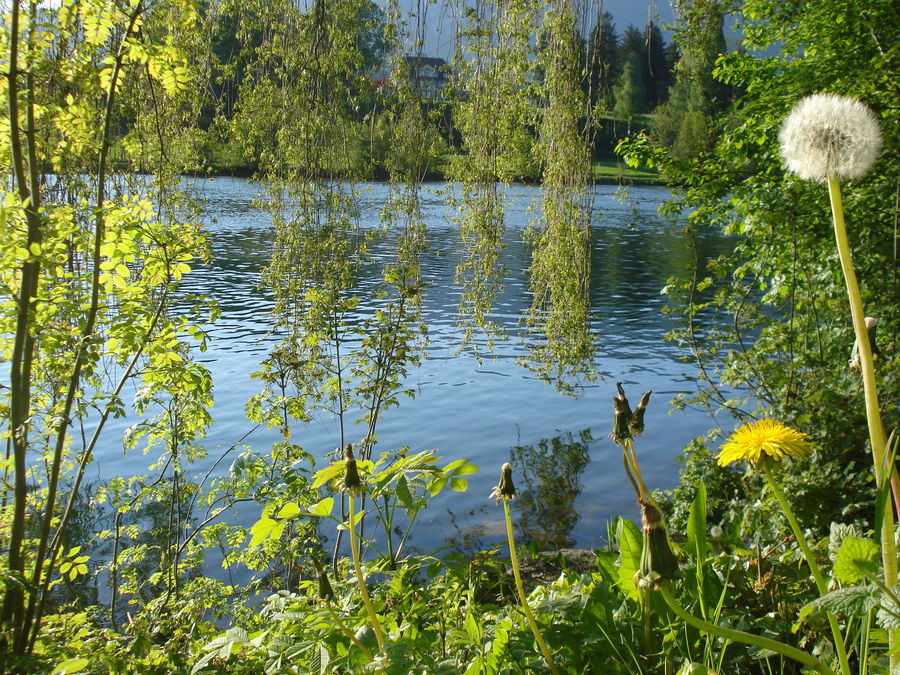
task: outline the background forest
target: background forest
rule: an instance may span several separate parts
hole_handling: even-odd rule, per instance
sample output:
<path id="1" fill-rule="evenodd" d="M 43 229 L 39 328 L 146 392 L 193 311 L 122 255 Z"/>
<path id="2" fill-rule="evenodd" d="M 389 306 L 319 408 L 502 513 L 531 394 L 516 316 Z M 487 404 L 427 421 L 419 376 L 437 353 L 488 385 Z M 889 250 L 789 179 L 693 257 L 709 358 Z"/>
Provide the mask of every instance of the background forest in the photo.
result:
<path id="1" fill-rule="evenodd" d="M 423 53 L 425 25 L 397 3 L 362 0 L 65 0 L 55 3 L 3 3 L 0 159 L 6 180 L 0 211 L 0 248 L 3 441 L 0 492 L 0 671 L 60 673 L 502 673 L 700 673 L 889 672 L 900 665 L 900 608 L 891 488 L 897 389 L 900 9 L 890 0 L 677 0 L 669 44 L 656 24 L 618 31 L 600 2 L 507 0 L 444 3 L 454 19 L 457 47 L 446 65 Z M 808 435 L 778 464 L 720 467 L 716 431 L 685 448 L 679 488 L 651 495 L 638 469 L 644 402 L 631 408 L 621 390 L 608 416 L 644 516 L 642 527 L 618 518 L 585 568 L 563 570 L 551 580 L 522 579 L 509 507 L 517 478 L 504 468 L 494 495 L 504 508 L 510 548 L 475 555 L 410 554 L 403 545 L 428 501 L 445 490 L 463 491 L 478 466 L 417 447 L 376 448 L 378 423 L 411 392 L 406 379 L 424 350 L 422 181 L 446 178 L 463 252 L 455 273 L 466 348 L 484 350 L 506 337 L 494 310 L 506 271 L 497 263 L 507 206 L 502 186 L 518 180 L 540 184 L 540 201 L 528 232 L 530 309 L 522 327 L 526 367 L 567 394 L 595 377 L 593 356 L 603 345 L 589 318 L 591 187 L 598 180 L 665 182 L 675 188 L 666 212 L 684 218 L 687 235 L 715 227 L 732 238 L 731 251 L 665 285 L 673 340 L 699 368 L 698 391 L 674 405 L 704 407 L 742 423 L 770 418 Z M 280 439 L 265 451 L 208 459 L 204 442 L 213 403 L 212 379 L 200 359 L 217 298 L 185 296 L 179 282 L 209 256 L 199 203 L 183 176 L 250 172 L 265 187 L 256 204 L 276 228 L 264 284 L 276 301 L 271 327 L 280 340 L 258 369 L 259 391 L 246 405 L 250 420 L 277 430 Z M 788 174 L 779 153 L 779 129 L 796 102 L 817 91 L 857 97 L 875 113 L 884 142 L 870 173 L 844 182 L 843 207 L 866 315 L 875 318 L 873 371 L 855 333 L 824 185 Z M 396 239 L 396 255 L 377 269 L 382 281 L 373 292 L 356 283 L 372 239 L 357 227 L 360 182 L 374 177 L 389 185 L 379 231 Z M 87 485 L 99 448 L 110 442 L 154 458 L 147 473 Z M 341 446 L 323 467 L 294 437 L 294 426 L 321 414 L 336 422 Z M 200 573 L 210 558 L 249 571 L 252 582 L 231 585 Z M 875 381 L 888 442 L 870 435 Z M 126 412 L 136 420 L 122 438 L 108 439 L 108 423 Z M 224 519 L 238 508 L 255 514 L 248 528 Z M 739 45 L 725 50 L 726 18 Z M 205 459 L 221 470 L 196 471 Z"/>

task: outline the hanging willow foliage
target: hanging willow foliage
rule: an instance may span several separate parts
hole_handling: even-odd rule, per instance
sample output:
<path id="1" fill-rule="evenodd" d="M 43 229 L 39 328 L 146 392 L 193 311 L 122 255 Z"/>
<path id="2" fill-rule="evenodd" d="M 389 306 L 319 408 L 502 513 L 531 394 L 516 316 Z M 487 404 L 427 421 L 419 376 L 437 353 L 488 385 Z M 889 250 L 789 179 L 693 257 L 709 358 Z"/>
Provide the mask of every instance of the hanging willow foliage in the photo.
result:
<path id="1" fill-rule="evenodd" d="M 590 133 L 592 125 L 587 97 L 581 88 L 582 68 L 579 57 L 580 36 L 577 31 L 575 9 L 570 2 L 555 0 L 543 17 L 543 48 L 539 56 L 539 65 L 543 72 L 542 95 L 545 104 L 541 112 L 540 134 L 536 149 L 543 166 L 541 221 L 532 223 L 526 237 L 533 247 L 530 277 L 532 304 L 525 321 L 525 339 L 530 357 L 519 362 L 565 391 L 573 394 L 580 378 L 593 379 L 596 375 L 593 364 L 594 342 L 590 327 L 591 222 L 591 152 L 585 134 Z"/>
<path id="2" fill-rule="evenodd" d="M 343 415 L 349 405 L 342 387 L 345 367 L 342 352 L 347 316 L 359 302 L 353 293 L 354 273 L 365 254 L 365 238 L 358 233 L 356 200 L 348 130 L 354 126 L 353 111 L 364 85 L 357 23 L 364 4 L 361 0 L 318 1 L 303 10 L 287 1 L 247 3 L 238 8 L 244 44 L 253 45 L 244 85 L 240 91 L 234 125 L 248 155 L 258 158 L 261 176 L 267 183 L 267 195 L 261 202 L 271 215 L 275 231 L 272 259 L 263 276 L 276 297 L 275 324 L 286 337 L 264 366 L 263 380 L 286 375 L 295 387 L 289 415 L 303 419 L 318 405 L 338 415 L 343 445 Z M 264 392 L 250 404 L 258 420 L 272 423 L 277 407 L 271 392 Z M 286 415 L 277 419 L 286 438 L 289 434 Z"/>
<path id="3" fill-rule="evenodd" d="M 505 269 L 498 263 L 504 228 L 504 199 L 497 184 L 529 174 L 532 139 L 528 129 L 533 120 L 529 82 L 531 45 L 539 4 L 530 0 L 498 0 L 493 2 L 477 0 L 472 8 L 464 1 L 455 5 L 460 14 L 454 70 L 454 122 L 461 139 L 461 154 L 448 170 L 448 177 L 460 183 L 458 196 L 451 195 L 451 204 L 457 208 L 463 251 L 456 273 L 456 281 L 461 287 L 459 310 L 460 320 L 465 329 L 463 344 L 475 347 L 475 332 L 484 332 L 489 350 L 494 338 L 506 336 L 503 328 L 491 317 L 495 300 L 501 289 Z"/>
<path id="4" fill-rule="evenodd" d="M 430 113 L 410 84 L 405 55 L 406 32 L 396 4 L 389 5 L 387 16 L 369 0 L 318 1 L 300 10 L 292 4 L 242 6 L 245 39 L 258 45 L 249 61 L 252 69 L 240 94 L 235 125 L 249 152 L 259 159 L 260 172 L 268 187 L 263 203 L 276 226 L 273 253 L 263 278 L 275 297 L 274 327 L 285 336 L 258 373 L 267 387 L 250 402 L 250 412 L 258 421 L 280 426 L 285 441 L 290 440 L 290 418 L 306 421 L 316 409 L 335 416 L 340 448 L 352 441 L 362 461 L 371 459 L 379 416 L 413 390 L 403 387 L 409 367 L 418 363 L 426 334 L 421 319 L 422 278 L 419 259 L 427 244 L 419 201 L 420 183 L 427 170 L 427 156 L 417 151 L 435 136 Z M 375 146 L 375 127 L 386 128 L 389 151 L 382 162 L 390 182 L 379 228 L 359 228 L 360 181 L 370 168 L 360 161 L 360 145 Z M 372 262 L 367 250 L 375 237 L 396 236 L 396 256 L 383 264 L 381 284 L 373 291 L 363 292 L 358 286 L 361 264 Z M 381 92 L 373 90 L 369 69 L 374 49 L 392 52 L 392 73 Z M 350 411 L 364 423 L 362 427 L 351 426 Z"/>

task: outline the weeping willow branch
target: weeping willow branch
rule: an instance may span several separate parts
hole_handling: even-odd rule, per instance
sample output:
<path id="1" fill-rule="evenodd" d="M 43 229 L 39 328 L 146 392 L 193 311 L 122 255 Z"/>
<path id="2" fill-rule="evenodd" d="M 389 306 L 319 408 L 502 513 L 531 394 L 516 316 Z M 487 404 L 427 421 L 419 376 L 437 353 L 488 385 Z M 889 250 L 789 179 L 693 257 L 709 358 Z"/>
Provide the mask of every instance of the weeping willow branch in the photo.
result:
<path id="1" fill-rule="evenodd" d="M 577 49 L 580 40 L 572 4 L 560 0 L 551 5 L 544 17 L 544 47 L 539 58 L 543 73 L 543 109 L 537 150 L 543 165 L 541 219 L 532 224 L 527 237 L 533 248 L 530 283 L 532 304 L 525 321 L 524 337 L 530 356 L 521 362 L 562 391 L 573 394 L 581 377 L 590 380 L 596 376 L 593 366 L 594 342 L 590 327 L 591 222 L 591 152 L 580 125 L 588 102 L 580 87 L 580 66 Z"/>

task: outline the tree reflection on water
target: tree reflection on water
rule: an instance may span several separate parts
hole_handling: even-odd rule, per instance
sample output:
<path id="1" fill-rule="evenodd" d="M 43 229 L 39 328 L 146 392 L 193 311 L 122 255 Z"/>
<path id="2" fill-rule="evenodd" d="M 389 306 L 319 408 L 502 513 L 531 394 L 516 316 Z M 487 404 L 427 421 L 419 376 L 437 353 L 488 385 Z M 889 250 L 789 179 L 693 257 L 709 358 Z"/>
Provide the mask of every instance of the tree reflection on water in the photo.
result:
<path id="1" fill-rule="evenodd" d="M 594 439 L 589 429 L 584 429 L 576 436 L 570 432 L 548 439 L 543 439 L 535 445 L 514 446 L 510 453 L 518 495 L 512 505 L 517 515 L 517 526 L 524 543 L 535 544 L 540 550 L 554 550 L 573 546 L 575 542 L 571 532 L 579 517 L 574 507 L 575 501 L 582 489 L 581 474 L 590 461 L 589 448 Z"/>

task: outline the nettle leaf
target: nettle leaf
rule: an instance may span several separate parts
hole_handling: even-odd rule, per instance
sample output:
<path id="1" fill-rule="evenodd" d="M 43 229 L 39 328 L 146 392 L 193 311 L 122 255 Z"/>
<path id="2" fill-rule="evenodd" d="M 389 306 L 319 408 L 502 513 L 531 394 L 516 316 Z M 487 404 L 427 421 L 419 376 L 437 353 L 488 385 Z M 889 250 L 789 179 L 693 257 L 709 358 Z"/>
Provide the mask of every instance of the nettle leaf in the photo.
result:
<path id="1" fill-rule="evenodd" d="M 843 584 L 856 584 L 867 575 L 877 575 L 880 552 L 878 545 L 871 540 L 852 537 L 846 537 L 843 541 L 837 554 L 833 571 L 834 577 Z"/>
<path id="2" fill-rule="evenodd" d="M 243 643 L 247 642 L 249 638 L 249 634 L 244 628 L 237 626 L 227 629 L 225 636 L 228 641 L 239 643 Z"/>
<path id="3" fill-rule="evenodd" d="M 880 597 L 881 602 L 876 615 L 879 626 L 888 630 L 900 628 L 900 604 L 895 600 L 900 594 L 900 584 L 896 584 L 891 590 L 893 598 L 883 592 Z"/>
<path id="4" fill-rule="evenodd" d="M 870 610 L 879 606 L 882 596 L 881 592 L 875 585 L 863 585 L 837 589 L 809 603 L 802 608 L 800 614 L 801 621 L 814 614 L 828 612 L 841 616 L 863 616 Z"/>

